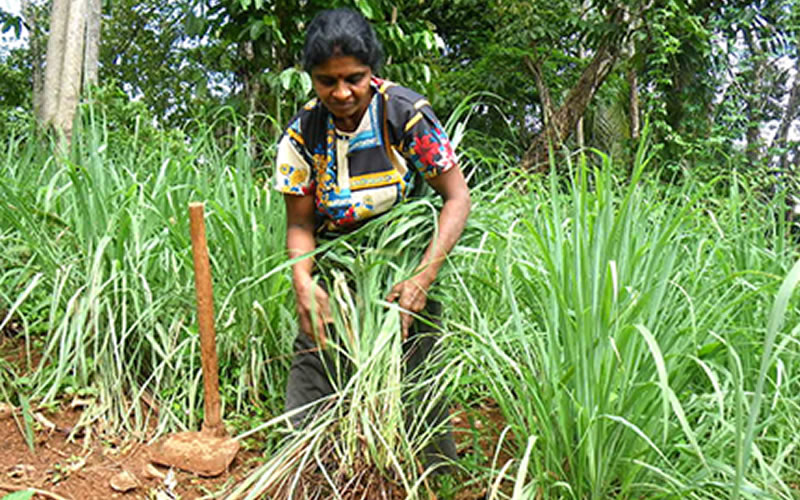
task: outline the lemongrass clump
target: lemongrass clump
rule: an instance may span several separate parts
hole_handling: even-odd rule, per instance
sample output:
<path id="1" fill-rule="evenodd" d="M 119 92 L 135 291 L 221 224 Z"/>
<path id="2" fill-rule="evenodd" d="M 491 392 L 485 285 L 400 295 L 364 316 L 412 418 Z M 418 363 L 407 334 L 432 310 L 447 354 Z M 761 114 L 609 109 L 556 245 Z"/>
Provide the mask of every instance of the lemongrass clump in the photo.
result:
<path id="1" fill-rule="evenodd" d="M 122 145 L 109 139 L 111 126 L 89 106 L 75 132 L 70 149 L 49 148 L 39 140 L 10 140 L 0 160 L 0 244 L 8 263 L 0 262 L 4 293 L 0 294 L 0 322 L 11 313 L 22 326 L 21 336 L 43 343 L 31 376 L 30 397 L 47 404 L 66 394 L 82 393 L 93 403 L 90 420 L 102 423 L 104 429 L 142 433 L 157 417 L 160 431 L 198 426 L 202 403 L 198 337 L 195 328 L 187 207 L 189 201 L 208 200 L 207 229 L 215 283 L 218 340 L 222 381 L 237 377 L 235 383 L 223 383 L 225 407 L 242 413 L 254 404 L 277 407 L 280 392 L 271 389 L 282 385 L 287 363 L 282 356 L 291 319 L 287 305 L 291 287 L 279 265 L 284 259 L 282 200 L 257 184 L 244 130 L 237 130 L 224 150 L 201 124 L 195 137 L 181 137 L 180 132 L 152 132 L 147 142 L 132 133 Z M 18 298 L 26 298 L 22 306 L 13 306 Z"/>
<path id="2" fill-rule="evenodd" d="M 302 496 L 313 499 L 316 495 L 350 497 L 402 494 L 414 499 L 424 488 L 427 477 L 422 451 L 426 443 L 438 429 L 428 429 L 420 423 L 420 409 L 412 410 L 418 385 L 409 382 L 405 368 L 399 307 L 384 301 L 393 285 L 412 276 L 435 229 L 436 212 L 427 200 L 404 205 L 353 233 L 323 247 L 315 261 L 327 281 L 334 319 L 334 334 L 329 335 L 326 349 L 339 364 L 331 377 L 336 392 L 318 405 L 317 414 L 312 424 L 288 440 L 278 453 L 236 489 L 229 498 L 256 498 L 265 493 L 280 498 L 302 486 Z M 429 362 L 436 365 L 442 361 L 433 354 Z M 438 383 L 443 387 L 449 381 L 440 376 Z M 428 378 L 426 390 L 432 389 Z"/>

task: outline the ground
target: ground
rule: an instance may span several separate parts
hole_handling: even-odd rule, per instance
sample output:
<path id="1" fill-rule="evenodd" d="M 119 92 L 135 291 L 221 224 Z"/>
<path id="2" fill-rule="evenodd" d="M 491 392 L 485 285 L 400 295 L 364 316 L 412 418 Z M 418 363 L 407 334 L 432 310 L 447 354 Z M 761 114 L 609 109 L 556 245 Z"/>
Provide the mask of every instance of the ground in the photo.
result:
<path id="1" fill-rule="evenodd" d="M 150 465 L 147 444 L 133 440 L 116 440 L 93 435 L 70 436 L 70 430 L 77 421 L 82 410 L 65 404 L 54 412 L 40 413 L 36 425 L 34 452 L 28 447 L 21 428 L 21 415 L 15 418 L 6 410 L 0 418 L 0 440 L 4 448 L 0 458 L 0 488 L 3 494 L 20 489 L 32 488 L 49 492 L 62 498 L 87 500 L 117 498 L 146 498 L 169 499 L 172 492 L 184 499 L 200 498 L 221 490 L 232 481 L 239 478 L 255 465 L 252 461 L 248 464 L 254 453 L 242 451 L 233 462 L 229 473 L 214 479 L 204 479 L 178 470 L 173 479 L 168 479 L 169 469 Z M 135 487 L 126 493 L 114 491 L 111 480 L 126 471 L 133 479 Z M 38 494 L 35 498 L 49 498 Z"/>
<path id="2" fill-rule="evenodd" d="M 202 478 L 190 473 L 170 470 L 150 464 L 148 442 L 116 435 L 109 435 L 94 426 L 88 431 L 74 429 L 86 407 L 80 398 L 64 399 L 60 405 L 34 409 L 33 451 L 26 440 L 22 412 L 6 403 L 0 398 L 0 442 L 3 448 L 0 454 L 0 499 L 15 491 L 34 489 L 38 491 L 34 499 L 76 500 L 123 499 L 151 499 L 155 500 L 217 498 L 230 486 L 244 477 L 262 462 L 259 451 L 241 449 L 227 472 L 216 478 Z M 454 410 L 453 422 L 460 455 L 463 460 L 486 466 L 494 456 L 496 439 L 504 425 L 498 409 L 488 401 L 466 409 L 459 407 Z M 467 488 L 462 487 L 470 478 L 458 476 L 452 481 L 455 500 L 469 500 L 483 498 L 486 488 L 479 482 Z M 0 358 L 16 365 L 19 360 L 20 347 L 0 335 Z M 115 490 L 112 484 L 119 488 L 131 486 L 126 492 Z M 501 465 L 511 457 L 501 454 Z"/>

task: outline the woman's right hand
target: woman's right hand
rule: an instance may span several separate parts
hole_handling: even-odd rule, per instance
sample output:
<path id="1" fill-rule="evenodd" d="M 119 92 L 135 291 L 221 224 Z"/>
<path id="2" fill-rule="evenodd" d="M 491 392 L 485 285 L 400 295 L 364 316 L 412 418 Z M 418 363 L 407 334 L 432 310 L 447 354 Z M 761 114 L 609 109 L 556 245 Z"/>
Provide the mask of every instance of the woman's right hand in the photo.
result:
<path id="1" fill-rule="evenodd" d="M 301 331 L 310 337 L 321 349 L 325 349 L 327 340 L 325 330 L 325 325 L 333 322 L 329 304 L 329 297 L 325 290 L 309 276 L 295 279 L 294 287 L 300 326 Z"/>
<path id="2" fill-rule="evenodd" d="M 326 344 L 325 329 L 325 324 L 333 321 L 330 312 L 328 294 L 312 280 L 313 260 L 310 256 L 299 260 L 292 265 L 292 279 L 301 331 L 307 335 L 324 349 Z M 315 208 L 313 195 L 298 196 L 285 194 L 284 199 L 286 204 L 287 224 L 287 247 L 289 258 L 294 259 L 309 254 L 315 249 L 316 245 L 314 234 Z"/>

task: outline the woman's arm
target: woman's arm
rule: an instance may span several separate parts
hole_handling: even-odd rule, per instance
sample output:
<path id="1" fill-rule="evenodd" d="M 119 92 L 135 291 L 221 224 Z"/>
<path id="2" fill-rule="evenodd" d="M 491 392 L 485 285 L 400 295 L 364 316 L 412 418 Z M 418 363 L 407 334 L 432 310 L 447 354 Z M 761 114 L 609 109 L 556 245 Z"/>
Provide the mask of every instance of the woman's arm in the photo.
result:
<path id="1" fill-rule="evenodd" d="M 301 330 L 315 340 L 320 347 L 324 348 L 326 341 L 323 324 L 332 321 L 329 306 L 328 295 L 322 288 L 314 283 L 312 278 L 313 258 L 309 257 L 296 262 L 292 267 L 292 278 Z M 286 194 L 284 198 L 286 208 L 287 220 L 286 239 L 289 258 L 293 259 L 313 251 L 317 247 L 314 235 L 314 195 L 299 196 Z"/>
<path id="2" fill-rule="evenodd" d="M 446 257 L 461 236 L 469 214 L 471 205 L 469 191 L 464 176 L 458 165 L 455 166 L 433 178 L 428 179 L 428 183 L 443 197 L 443 206 L 438 218 L 438 231 L 428 246 L 414 276 L 394 286 L 386 300 L 390 302 L 397 302 L 400 307 L 414 313 L 419 313 L 424 309 L 427 301 L 427 291 L 435 280 Z M 411 314 L 403 313 L 401 317 L 403 337 L 407 339 L 408 331 L 413 321 Z"/>

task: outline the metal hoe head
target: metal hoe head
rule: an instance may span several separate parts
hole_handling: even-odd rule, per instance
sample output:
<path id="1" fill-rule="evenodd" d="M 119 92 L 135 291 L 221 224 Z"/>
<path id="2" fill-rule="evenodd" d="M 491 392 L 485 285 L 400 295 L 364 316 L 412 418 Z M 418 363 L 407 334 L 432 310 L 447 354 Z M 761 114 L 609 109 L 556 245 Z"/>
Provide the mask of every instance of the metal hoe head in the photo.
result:
<path id="1" fill-rule="evenodd" d="M 207 432 L 185 432 L 173 434 L 163 439 L 151 450 L 150 459 L 153 463 L 179 468 L 206 477 L 217 476 L 225 472 L 235 457 L 240 447 L 239 441 L 230 437 L 219 437 Z"/>

